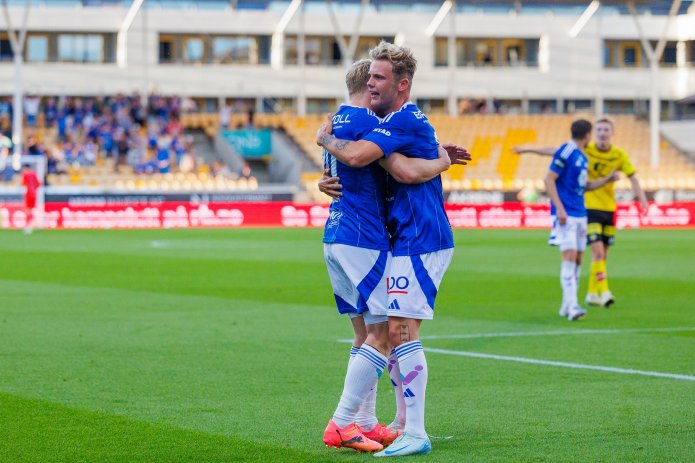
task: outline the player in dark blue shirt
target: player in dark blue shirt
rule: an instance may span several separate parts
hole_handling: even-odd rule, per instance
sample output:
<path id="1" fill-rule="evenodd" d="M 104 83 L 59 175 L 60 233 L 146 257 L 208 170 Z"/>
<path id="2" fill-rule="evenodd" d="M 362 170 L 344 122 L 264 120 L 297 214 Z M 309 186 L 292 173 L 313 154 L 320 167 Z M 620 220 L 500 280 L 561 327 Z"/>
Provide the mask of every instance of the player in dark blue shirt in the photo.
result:
<path id="1" fill-rule="evenodd" d="M 381 373 L 386 366 L 390 348 L 387 320 L 388 299 L 385 274 L 389 257 L 389 236 L 386 226 L 386 173 L 378 161 L 362 167 L 343 164 L 329 153 L 324 151 L 324 164 L 331 176 L 341 178 L 342 194 L 332 202 L 324 233 L 324 254 L 339 313 L 349 313 L 355 334 L 343 390 L 339 404 L 324 433 L 324 444 L 339 447 L 345 446 L 364 451 L 380 450 L 382 445 L 389 445 L 400 433 L 378 423 L 375 416 L 376 398 L 376 384 Z M 382 120 L 366 107 L 370 103 L 366 84 L 369 77 L 370 60 L 364 60 L 354 64 L 345 76 L 351 103 L 342 105 L 331 120 L 333 132 L 343 139 L 357 140 L 369 134 Z M 380 161 L 389 172 L 405 181 L 428 181 L 450 166 L 449 154 L 444 150 L 440 156 L 432 160 L 410 158 L 394 153 L 388 161 Z"/>
<path id="2" fill-rule="evenodd" d="M 617 179 L 613 171 L 609 176 L 587 182 L 588 174 L 587 156 L 582 152 L 591 139 L 592 124 L 588 120 L 581 119 L 574 122 L 571 127 L 571 141 L 563 145 L 555 152 L 545 179 L 546 189 L 551 201 L 552 228 L 549 244 L 559 246 L 562 255 L 561 272 L 560 277 L 563 297 L 559 315 L 573 321 L 585 317 L 586 311 L 578 305 L 577 291 L 582 259 L 586 244 L 587 214 L 584 201 L 584 191 L 595 189 Z"/>
<path id="3" fill-rule="evenodd" d="M 453 254 L 453 236 L 444 208 L 441 181 L 438 177 L 418 185 L 406 185 L 389 179 L 387 197 L 388 227 L 391 234 L 393 256 L 388 275 L 387 290 L 389 297 L 389 334 L 394 348 L 389 363 L 390 378 L 402 388 L 406 409 L 405 423 L 395 422 L 388 426 L 394 430 L 402 425 L 404 432 L 392 445 L 374 456 L 395 456 L 430 453 L 431 445 L 424 426 L 424 406 L 428 372 L 426 360 L 419 338 L 421 320 L 433 318 L 434 303 L 439 286 Z M 409 49 L 383 42 L 370 52 L 372 60 L 368 85 L 371 109 L 385 120 L 360 141 L 342 140 L 331 134 L 327 123 L 317 132 L 317 142 L 343 163 L 354 166 L 364 166 L 384 157 L 388 160 L 395 150 L 411 158 L 436 159 L 438 150 L 438 143 L 434 130 L 423 113 L 410 100 L 410 91 L 417 63 Z"/>

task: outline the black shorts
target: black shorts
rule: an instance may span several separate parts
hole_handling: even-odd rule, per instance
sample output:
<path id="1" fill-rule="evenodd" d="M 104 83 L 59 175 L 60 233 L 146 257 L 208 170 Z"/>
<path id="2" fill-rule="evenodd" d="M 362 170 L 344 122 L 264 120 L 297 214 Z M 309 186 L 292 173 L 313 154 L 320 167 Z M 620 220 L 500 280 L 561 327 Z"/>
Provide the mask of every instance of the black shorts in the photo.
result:
<path id="1" fill-rule="evenodd" d="M 587 211 L 588 224 L 587 227 L 587 242 L 591 245 L 592 243 L 601 241 L 607 246 L 613 245 L 615 240 L 615 212 L 611 211 L 605 211 L 589 209 Z"/>

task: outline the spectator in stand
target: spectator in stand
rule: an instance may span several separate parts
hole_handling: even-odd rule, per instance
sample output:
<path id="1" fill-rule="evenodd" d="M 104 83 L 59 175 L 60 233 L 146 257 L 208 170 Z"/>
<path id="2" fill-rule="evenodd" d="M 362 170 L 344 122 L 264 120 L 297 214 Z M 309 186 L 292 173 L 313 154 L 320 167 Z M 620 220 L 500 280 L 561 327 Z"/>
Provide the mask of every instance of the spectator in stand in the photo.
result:
<path id="1" fill-rule="evenodd" d="M 31 127 L 33 128 L 37 127 L 38 116 L 39 112 L 41 98 L 35 95 L 28 94 L 24 99 L 24 115 L 25 113 L 27 127 Z"/>
<path id="2" fill-rule="evenodd" d="M 12 99 L 11 97 L 4 97 L 0 99 L 0 119 L 8 118 L 6 119 L 11 121 L 13 112 Z"/>
<path id="3" fill-rule="evenodd" d="M 45 155 L 45 150 L 35 135 L 32 134 L 28 136 L 26 144 L 26 154 L 31 155 Z"/>
<path id="4" fill-rule="evenodd" d="M 44 119 L 44 123 L 46 127 L 51 127 L 55 126 L 57 120 L 58 114 L 58 108 L 55 97 L 48 97 L 43 108 Z"/>
<path id="5" fill-rule="evenodd" d="M 240 172 L 239 178 L 249 179 L 253 178 L 253 176 L 251 170 L 250 165 L 245 161 Z"/>
<path id="6" fill-rule="evenodd" d="M 226 130 L 229 129 L 231 120 L 232 109 L 225 101 L 222 105 L 219 112 L 219 118 L 221 127 Z"/>
<path id="7" fill-rule="evenodd" d="M 157 160 L 158 172 L 163 173 L 169 173 L 171 165 L 169 148 L 170 144 L 170 137 L 164 136 L 158 139 L 158 143 Z"/>

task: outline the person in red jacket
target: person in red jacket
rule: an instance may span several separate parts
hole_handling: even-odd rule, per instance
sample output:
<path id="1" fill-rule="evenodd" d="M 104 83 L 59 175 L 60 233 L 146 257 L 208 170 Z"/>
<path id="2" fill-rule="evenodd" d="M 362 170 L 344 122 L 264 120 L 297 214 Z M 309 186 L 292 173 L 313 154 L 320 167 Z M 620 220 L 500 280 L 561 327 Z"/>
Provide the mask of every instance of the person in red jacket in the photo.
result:
<path id="1" fill-rule="evenodd" d="M 32 232 L 33 222 L 33 210 L 36 206 L 37 194 L 38 189 L 41 185 L 41 182 L 38 178 L 35 172 L 30 165 L 24 165 L 22 172 L 22 184 L 25 188 L 24 201 L 24 207 L 26 215 L 26 222 L 24 230 L 25 235 Z"/>

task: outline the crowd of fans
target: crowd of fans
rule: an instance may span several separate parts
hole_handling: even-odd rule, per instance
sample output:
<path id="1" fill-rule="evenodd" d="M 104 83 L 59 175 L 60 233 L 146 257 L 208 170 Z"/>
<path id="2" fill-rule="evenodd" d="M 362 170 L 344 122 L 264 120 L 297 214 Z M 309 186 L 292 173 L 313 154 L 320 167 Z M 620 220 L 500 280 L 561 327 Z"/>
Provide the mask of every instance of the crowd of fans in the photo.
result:
<path id="1" fill-rule="evenodd" d="M 117 169 L 121 166 L 129 166 L 135 173 L 168 173 L 174 170 L 182 172 L 194 172 L 198 169 L 200 161 L 196 159 L 192 138 L 184 134 L 180 116 L 183 111 L 196 110 L 194 101 L 177 97 L 165 98 L 154 93 L 149 95 L 146 102 L 137 93 L 129 96 L 120 94 L 114 96 L 45 98 L 27 94 L 24 101 L 25 125 L 29 134 L 23 147 L 23 154 L 47 156 L 48 174 L 62 174 L 72 167 L 92 166 L 107 160 Z M 0 130 L 9 139 L 12 129 L 12 97 L 5 97 L 0 100 Z M 43 140 L 36 136 L 33 129 L 41 124 Z"/>

